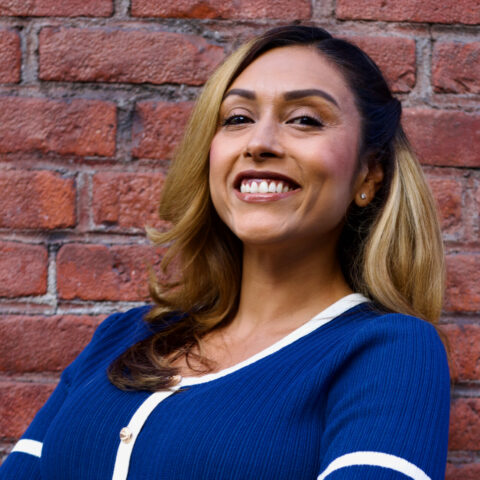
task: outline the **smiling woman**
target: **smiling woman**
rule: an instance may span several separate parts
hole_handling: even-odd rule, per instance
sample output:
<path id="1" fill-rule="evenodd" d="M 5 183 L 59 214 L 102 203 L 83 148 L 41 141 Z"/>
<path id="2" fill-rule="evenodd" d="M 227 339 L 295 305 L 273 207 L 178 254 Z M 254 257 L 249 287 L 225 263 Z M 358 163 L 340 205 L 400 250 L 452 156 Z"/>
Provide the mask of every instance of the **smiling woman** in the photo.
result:
<path id="1" fill-rule="evenodd" d="M 443 290 L 443 252 L 432 198 L 400 124 L 401 109 L 375 64 L 360 49 L 316 27 L 278 27 L 251 41 L 225 61 L 209 81 L 199 99 L 164 187 L 159 216 L 172 223 L 166 233 L 149 232 L 153 241 L 170 246 L 163 263 L 166 271 L 173 260 L 181 267 L 171 283 L 152 281 L 151 288 L 154 305 L 111 316 L 101 325 L 90 345 L 63 374 L 61 383 L 0 470 L 0 478 L 46 478 L 50 480 L 79 478 L 218 479 L 416 479 L 444 479 L 449 417 L 449 376 L 445 350 L 433 324 L 440 315 Z"/>

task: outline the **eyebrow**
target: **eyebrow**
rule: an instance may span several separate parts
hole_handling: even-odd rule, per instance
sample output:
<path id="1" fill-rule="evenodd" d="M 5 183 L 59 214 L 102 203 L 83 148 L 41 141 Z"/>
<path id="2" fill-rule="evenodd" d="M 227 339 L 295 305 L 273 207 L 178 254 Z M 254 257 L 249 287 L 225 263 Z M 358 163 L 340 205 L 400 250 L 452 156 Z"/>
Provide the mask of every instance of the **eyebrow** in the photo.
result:
<path id="1" fill-rule="evenodd" d="M 301 99 L 306 97 L 317 96 L 322 98 L 334 104 L 338 109 L 339 107 L 337 102 L 331 95 L 324 91 L 319 89 L 305 89 L 303 90 L 297 90 L 286 92 L 284 95 L 285 100 L 288 101 Z"/>
<path id="2" fill-rule="evenodd" d="M 297 100 L 308 97 L 315 96 L 320 97 L 328 101 L 333 104 L 338 108 L 340 107 L 337 102 L 331 95 L 324 91 L 319 89 L 315 89 L 306 89 L 289 91 L 284 93 L 284 99 L 287 101 Z M 231 89 L 224 95 L 223 100 L 225 100 L 228 96 L 235 95 L 240 96 L 249 100 L 255 100 L 256 96 L 255 92 L 249 90 L 241 89 Z"/>

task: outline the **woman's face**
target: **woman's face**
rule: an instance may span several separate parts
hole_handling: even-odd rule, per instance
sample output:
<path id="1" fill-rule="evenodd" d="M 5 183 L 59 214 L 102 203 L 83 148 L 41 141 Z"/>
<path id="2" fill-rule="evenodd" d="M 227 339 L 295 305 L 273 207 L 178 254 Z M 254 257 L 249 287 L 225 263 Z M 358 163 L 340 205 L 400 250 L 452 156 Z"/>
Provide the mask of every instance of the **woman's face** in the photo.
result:
<path id="1" fill-rule="evenodd" d="M 353 95 L 340 72 L 311 47 L 291 46 L 272 50 L 259 57 L 240 74 L 227 92 L 221 105 L 219 126 L 211 144 L 209 181 L 212 200 L 216 210 L 223 221 L 245 245 L 293 245 L 298 248 L 309 245 L 327 245 L 323 242 L 337 242 L 347 208 L 361 188 L 365 178 L 367 167 L 358 168 L 361 120 Z"/>

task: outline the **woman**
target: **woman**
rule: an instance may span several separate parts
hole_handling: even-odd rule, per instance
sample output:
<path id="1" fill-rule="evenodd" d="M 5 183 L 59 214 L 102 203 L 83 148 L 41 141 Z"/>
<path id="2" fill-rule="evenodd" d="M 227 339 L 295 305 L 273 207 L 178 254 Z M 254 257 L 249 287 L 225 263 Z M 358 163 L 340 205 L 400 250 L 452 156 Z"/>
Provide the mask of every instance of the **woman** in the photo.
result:
<path id="1" fill-rule="evenodd" d="M 400 125 L 401 106 L 392 96 L 378 68 L 360 49 L 317 28 L 293 26 L 273 29 L 235 52 L 213 75 L 199 99 L 165 185 L 159 215 L 172 223 L 167 233 L 149 232 L 154 241 L 171 246 L 163 265 L 181 264 L 177 277 L 168 284 L 151 284 L 156 305 L 110 316 L 99 328 L 88 347 L 62 375 L 61 382 L 0 470 L 0 478 L 91 479 L 274 479 L 443 479 L 448 436 L 449 380 L 445 351 L 433 325 L 440 315 L 443 283 L 443 253 L 432 199 Z"/>

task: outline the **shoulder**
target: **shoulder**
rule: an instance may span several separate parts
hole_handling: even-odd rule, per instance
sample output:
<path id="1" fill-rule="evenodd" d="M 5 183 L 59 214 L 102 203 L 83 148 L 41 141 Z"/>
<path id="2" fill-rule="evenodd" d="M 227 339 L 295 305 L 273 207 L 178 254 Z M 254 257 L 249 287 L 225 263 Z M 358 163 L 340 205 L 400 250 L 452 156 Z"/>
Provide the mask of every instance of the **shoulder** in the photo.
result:
<path id="1" fill-rule="evenodd" d="M 120 312 L 109 315 L 99 326 L 96 330 L 92 339 L 92 341 L 100 341 L 114 337 L 122 338 L 124 337 L 127 342 L 129 336 L 148 331 L 148 325 L 145 321 L 145 317 L 152 307 L 149 305 L 133 308 L 125 312 Z"/>
<path id="2" fill-rule="evenodd" d="M 343 367 L 354 371 L 355 375 L 370 376 L 387 385 L 403 386 L 415 383 L 430 388 L 433 384 L 437 385 L 438 389 L 447 391 L 450 387 L 450 379 L 448 361 L 446 351 L 437 329 L 430 323 L 418 318 L 403 314 L 394 313 L 382 314 L 372 311 L 351 333 L 343 355 Z"/>
<path id="3" fill-rule="evenodd" d="M 67 369 L 63 373 L 62 379 L 69 385 L 75 382 L 83 381 L 95 371 L 106 369 L 113 360 L 129 347 L 152 334 L 149 324 L 145 320 L 145 316 L 150 310 L 152 306 L 147 305 L 135 308 L 121 313 L 115 313 L 109 316 L 98 326 L 91 340 L 81 353 Z"/>
<path id="4" fill-rule="evenodd" d="M 396 353 L 400 354 L 408 352 L 412 354 L 415 352 L 419 353 L 423 351 L 434 352 L 438 355 L 445 357 L 445 349 L 435 326 L 430 323 L 419 318 L 408 315 L 397 313 L 392 313 L 382 314 L 372 310 L 365 317 L 352 336 L 349 343 L 349 348 L 355 348 L 368 346 L 383 345 L 388 346 L 392 354 Z"/>

